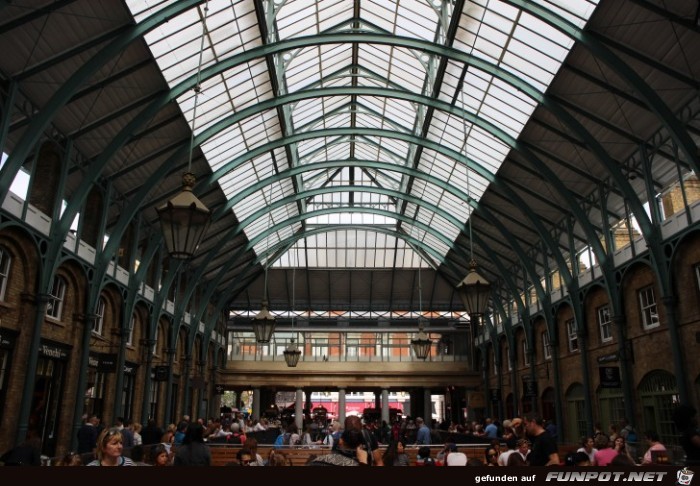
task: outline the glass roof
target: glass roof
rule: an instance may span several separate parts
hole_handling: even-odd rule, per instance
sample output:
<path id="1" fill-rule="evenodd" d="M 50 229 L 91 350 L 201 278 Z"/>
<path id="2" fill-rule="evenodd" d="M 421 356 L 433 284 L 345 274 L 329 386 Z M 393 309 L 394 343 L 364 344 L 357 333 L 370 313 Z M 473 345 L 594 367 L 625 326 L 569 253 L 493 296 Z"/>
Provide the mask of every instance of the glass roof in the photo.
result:
<path id="1" fill-rule="evenodd" d="M 520 87 L 526 85 L 544 93 L 573 44 L 573 40 L 529 13 L 504 2 L 488 0 L 465 1 L 463 12 L 454 12 L 454 2 L 439 0 L 263 0 L 264 12 L 257 12 L 254 1 L 212 0 L 167 21 L 145 38 L 171 88 L 215 63 L 231 59 L 230 68 L 200 81 L 201 93 L 189 90 L 176 101 L 196 134 L 247 108 L 252 110 L 200 144 L 213 172 L 220 171 L 219 184 L 239 221 L 247 223 L 244 231 L 264 263 L 287 266 L 293 261 L 309 267 L 352 268 L 438 266 L 453 247 L 471 212 L 465 194 L 478 201 L 511 148 L 496 136 L 498 130 L 516 139 L 537 105 Z M 531 1 L 579 27 L 584 27 L 598 1 Z M 174 1 L 125 0 L 138 23 Z M 245 58 L 241 55 L 261 46 L 318 36 L 262 57 Z M 465 63 L 465 57 L 445 57 L 445 46 L 482 62 Z M 498 72 L 510 73 L 524 84 L 516 86 L 502 79 Z M 306 93 L 274 107 L 275 99 Z M 351 33 L 332 43 L 322 37 Z M 271 205 L 271 211 L 261 217 L 259 211 Z M 394 43 L 381 40 L 396 35 Z"/>

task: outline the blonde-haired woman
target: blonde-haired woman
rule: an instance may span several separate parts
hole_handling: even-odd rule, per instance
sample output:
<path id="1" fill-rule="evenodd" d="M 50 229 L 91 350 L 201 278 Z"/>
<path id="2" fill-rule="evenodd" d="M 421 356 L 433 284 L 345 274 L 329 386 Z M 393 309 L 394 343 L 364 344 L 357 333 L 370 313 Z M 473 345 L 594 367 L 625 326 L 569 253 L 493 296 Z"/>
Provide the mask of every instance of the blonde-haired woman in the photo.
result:
<path id="1" fill-rule="evenodd" d="M 87 466 L 133 466 L 135 465 L 130 458 L 122 456 L 123 446 L 123 436 L 118 428 L 112 427 L 113 428 L 104 429 L 100 434 L 97 440 L 96 449 L 96 453 L 97 459 L 87 464 Z"/>

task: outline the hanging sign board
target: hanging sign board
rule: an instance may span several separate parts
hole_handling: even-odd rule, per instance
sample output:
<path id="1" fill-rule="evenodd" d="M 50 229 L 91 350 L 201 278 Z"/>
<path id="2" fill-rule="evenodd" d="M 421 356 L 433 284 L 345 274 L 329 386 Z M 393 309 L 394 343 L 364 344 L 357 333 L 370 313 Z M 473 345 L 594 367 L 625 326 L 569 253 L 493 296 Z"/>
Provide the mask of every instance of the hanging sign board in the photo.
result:
<path id="1" fill-rule="evenodd" d="M 620 388 L 621 384 L 620 367 L 599 367 L 600 381 L 600 386 L 603 388 Z"/>
<path id="2" fill-rule="evenodd" d="M 117 368 L 117 354 L 113 353 L 99 354 L 98 364 L 97 368 L 99 372 L 104 373 L 112 373 L 116 372 Z"/>
<path id="3" fill-rule="evenodd" d="M 64 345 L 57 343 L 42 340 L 40 344 L 39 352 L 40 356 L 47 358 L 63 360 L 67 360 L 69 355 L 70 348 Z"/>
<path id="4" fill-rule="evenodd" d="M 167 381 L 170 370 L 169 366 L 160 365 L 154 367 L 154 381 Z"/>
<path id="5" fill-rule="evenodd" d="M 522 383 L 523 385 L 523 393 L 524 397 L 532 398 L 538 396 L 538 386 L 537 381 L 529 379 L 531 377 L 523 377 Z"/>

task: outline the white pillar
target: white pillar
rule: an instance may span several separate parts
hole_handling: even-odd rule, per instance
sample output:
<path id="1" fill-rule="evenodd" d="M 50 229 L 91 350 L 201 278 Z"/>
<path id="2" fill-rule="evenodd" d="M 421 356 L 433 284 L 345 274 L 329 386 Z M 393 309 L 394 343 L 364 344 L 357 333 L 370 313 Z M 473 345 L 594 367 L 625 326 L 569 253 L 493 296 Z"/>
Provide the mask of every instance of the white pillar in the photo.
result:
<path id="1" fill-rule="evenodd" d="M 381 420 L 390 425 L 389 395 L 388 389 L 381 389 Z"/>
<path id="2" fill-rule="evenodd" d="M 343 427 L 346 416 L 346 393 L 345 388 L 339 388 L 338 395 L 338 420 Z"/>
<path id="3" fill-rule="evenodd" d="M 253 388 L 253 410 L 252 414 L 254 418 L 259 420 L 261 417 L 261 392 L 260 388 Z"/>
<path id="4" fill-rule="evenodd" d="M 303 391 L 300 387 L 296 390 L 295 413 L 295 423 L 299 429 L 300 435 L 303 431 Z"/>

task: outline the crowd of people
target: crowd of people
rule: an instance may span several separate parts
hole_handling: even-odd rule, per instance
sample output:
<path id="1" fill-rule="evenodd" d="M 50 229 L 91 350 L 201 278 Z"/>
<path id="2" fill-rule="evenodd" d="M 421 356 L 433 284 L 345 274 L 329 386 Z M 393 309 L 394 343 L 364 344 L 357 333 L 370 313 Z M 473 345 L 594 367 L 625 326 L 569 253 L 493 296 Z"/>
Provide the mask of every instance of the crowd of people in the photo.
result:
<path id="1" fill-rule="evenodd" d="M 561 458 L 556 426 L 535 414 L 500 421 L 489 419 L 462 425 L 445 423 L 431 427 L 421 418 L 403 417 L 391 425 L 379 420 L 365 424 L 358 416 L 348 416 L 343 422 L 307 423 L 301 432 L 293 422 L 285 427 L 262 419 L 258 421 L 234 414 L 226 417 L 192 421 L 185 415 L 178 424 L 172 424 L 163 430 L 151 419 L 145 427 L 120 418 L 110 427 L 103 427 L 96 416 L 87 416 L 77 433 L 78 450 L 50 461 L 55 466 L 206 466 L 212 465 L 211 444 L 240 444 L 235 460 L 227 465 L 248 466 L 287 466 L 292 464 L 284 449 L 291 448 L 317 449 L 318 453 L 308 454 L 307 466 L 461 466 L 474 465 L 499 467 L 508 466 L 629 466 L 670 463 L 669 452 L 655 431 L 649 430 L 640 436 L 624 419 L 619 425 L 611 425 L 606 434 L 597 424 L 592 436 L 582 437 L 579 448 Z M 685 456 L 685 466 L 700 466 L 700 429 L 697 424 L 695 408 L 680 405 L 674 411 L 673 418 Z M 39 440 L 29 433 L 26 441 L 4 454 L 0 459 L 4 465 L 40 465 Z M 264 458 L 259 453 L 255 434 L 267 430 L 279 430 L 276 441 Z M 483 445 L 483 456 L 463 453 L 458 446 L 459 438 L 472 437 L 472 452 L 475 443 Z M 408 449 L 415 448 L 415 459 L 409 458 Z"/>

